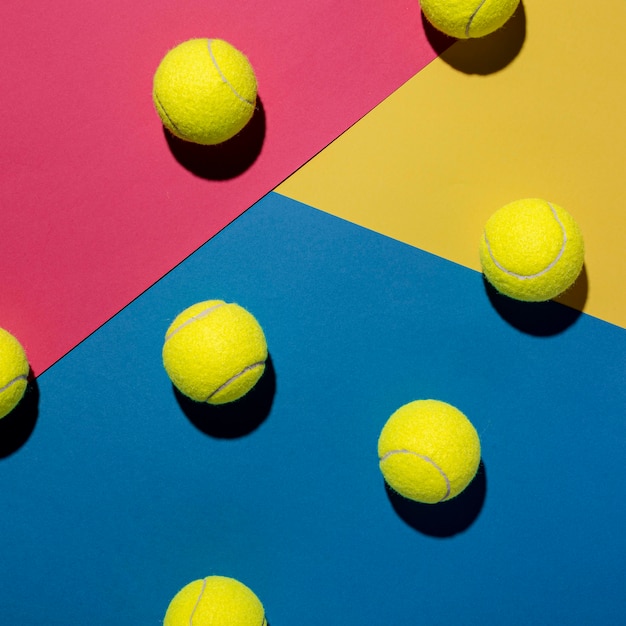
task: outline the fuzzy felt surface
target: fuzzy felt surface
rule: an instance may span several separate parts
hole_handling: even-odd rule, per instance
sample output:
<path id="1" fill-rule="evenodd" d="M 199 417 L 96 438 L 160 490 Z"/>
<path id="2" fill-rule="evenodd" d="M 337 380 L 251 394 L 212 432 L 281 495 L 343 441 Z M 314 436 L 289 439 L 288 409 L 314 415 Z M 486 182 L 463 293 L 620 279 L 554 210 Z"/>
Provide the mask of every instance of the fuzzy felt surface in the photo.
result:
<path id="1" fill-rule="evenodd" d="M 22 398 L 26 390 L 29 365 L 24 351 L 18 340 L 6 330 L 0 328 L 0 418 L 4 417 L 14 409 Z"/>
<path id="2" fill-rule="evenodd" d="M 165 127 L 179 138 L 203 145 L 215 145 L 230 139 L 242 130 L 254 113 L 257 94 L 257 83 L 254 71 L 246 56 L 227 42 L 219 39 L 191 39 L 177 46 L 165 55 L 154 76 L 153 99 L 155 107 Z"/>
<path id="3" fill-rule="evenodd" d="M 263 330 L 253 315 L 237 304 L 228 304 L 220 300 L 210 300 L 194 304 L 178 315 L 167 330 L 162 353 L 164 367 L 173 383 L 183 394 L 196 401 L 214 404 L 223 404 L 239 399 L 253 388 L 264 372 L 267 355 L 267 346 Z"/>
<path id="4" fill-rule="evenodd" d="M 193 581 L 181 589 L 174 597 L 169 605 L 162 626 L 265 626 L 266 622 L 262 603 L 252 590 L 242 583 L 232 578 L 220 576 L 210 576 L 203 579 Z"/>
<path id="5" fill-rule="evenodd" d="M 412 500 L 432 504 L 451 499 L 463 491 L 475 476 L 480 462 L 480 441 L 475 428 L 464 414 L 450 404 L 436 400 L 417 400 L 402 406 L 389 418 L 381 432 L 378 443 L 378 453 L 381 471 L 390 487 L 400 494 Z"/>
<path id="6" fill-rule="evenodd" d="M 501 28 L 511 17 L 517 8 L 520 0 L 421 0 L 421 7 L 424 14 L 431 24 L 444 33 L 460 39 L 483 37 Z"/>
<path id="7" fill-rule="evenodd" d="M 544 200 L 532 198 L 509 203 L 494 213 L 486 223 L 479 250 L 481 264 L 485 276 L 498 291 L 517 300 L 532 302 L 547 301 L 567 290 L 575 281 L 582 269 L 584 261 L 584 244 L 581 230 L 572 216 L 560 206 Z"/>

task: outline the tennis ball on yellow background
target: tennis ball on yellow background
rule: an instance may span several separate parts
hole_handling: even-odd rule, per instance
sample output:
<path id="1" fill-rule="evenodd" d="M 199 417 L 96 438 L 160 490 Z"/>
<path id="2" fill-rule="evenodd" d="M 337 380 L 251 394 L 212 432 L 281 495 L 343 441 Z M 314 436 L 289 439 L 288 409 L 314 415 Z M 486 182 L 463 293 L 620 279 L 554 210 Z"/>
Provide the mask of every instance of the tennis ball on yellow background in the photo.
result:
<path id="1" fill-rule="evenodd" d="M 188 584 L 179 591 L 170 602 L 165 615 L 163 626 L 267 626 L 263 605 L 253 591 L 242 583 L 232 578 L 220 576 L 210 576 L 203 579 L 194 581 Z"/>
<path id="2" fill-rule="evenodd" d="M 239 305 L 218 300 L 209 300 L 192 305 L 177 316 L 167 330 L 162 352 L 164 367 L 172 382 L 179 391 L 195 401 L 218 405 L 234 401 L 240 398 L 253 388 L 264 372 L 268 353 L 266 340 L 263 330 L 254 316 Z"/>
<path id="3" fill-rule="evenodd" d="M 423 503 L 432 504 L 446 501 L 460 494 L 470 483 L 478 470 L 481 454 L 480 440 L 475 428 L 463 413 L 448 403 L 432 399 L 413 401 L 401 407 L 391 415 L 381 431 L 378 442 L 379 466 L 387 484 L 395 491 L 408 499 Z"/>
<path id="4" fill-rule="evenodd" d="M 252 117 L 255 110 L 257 94 L 257 81 L 253 68 L 245 55 L 227 42 L 220 39 L 190 39 L 169 51 L 158 66 L 153 80 L 153 102 L 163 125 L 174 135 L 184 140 L 203 145 L 213 145 L 221 143 L 233 137 L 243 129 Z"/>
<path id="5" fill-rule="evenodd" d="M 507 204 L 492 215 L 486 223 L 479 249 L 480 260 L 485 277 L 499 292 L 517 300 L 532 302 L 548 301 L 566 290 L 575 282 L 581 271 L 584 263 L 584 244 L 581 230 L 571 215 L 558 205 L 541 199 L 523 199 Z"/>
<path id="6" fill-rule="evenodd" d="M 14 409 L 23 397 L 27 386 L 29 371 L 29 366 L 25 352 L 19 341 L 9 332 L 0 328 L 0 418 L 4 417 Z"/>
<path id="7" fill-rule="evenodd" d="M 482 37 L 499 29 L 512 17 L 519 4 L 519 0 L 419 0 L 424 15 L 435 28 L 452 37 L 462 39 Z"/>

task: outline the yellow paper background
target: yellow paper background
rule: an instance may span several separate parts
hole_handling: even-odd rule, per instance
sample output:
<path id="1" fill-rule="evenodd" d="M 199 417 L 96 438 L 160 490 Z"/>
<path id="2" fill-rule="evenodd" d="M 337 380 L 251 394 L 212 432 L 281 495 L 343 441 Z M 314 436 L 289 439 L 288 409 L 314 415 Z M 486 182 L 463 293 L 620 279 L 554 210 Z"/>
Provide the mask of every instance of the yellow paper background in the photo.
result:
<path id="1" fill-rule="evenodd" d="M 606 0 L 599 5 L 575 0 L 565 3 L 554 0 L 527 0 L 503 30 L 482 40 L 455 42 L 449 49 L 277 188 L 278 192 L 338 216 L 479 271 L 478 244 L 484 223 L 496 209 L 512 200 L 525 197 L 541 197 L 565 207 L 581 225 L 586 245 L 585 271 L 574 288 L 559 299 L 564 303 L 626 328 L 626 263 L 623 256 L 626 239 L 626 1 Z"/>

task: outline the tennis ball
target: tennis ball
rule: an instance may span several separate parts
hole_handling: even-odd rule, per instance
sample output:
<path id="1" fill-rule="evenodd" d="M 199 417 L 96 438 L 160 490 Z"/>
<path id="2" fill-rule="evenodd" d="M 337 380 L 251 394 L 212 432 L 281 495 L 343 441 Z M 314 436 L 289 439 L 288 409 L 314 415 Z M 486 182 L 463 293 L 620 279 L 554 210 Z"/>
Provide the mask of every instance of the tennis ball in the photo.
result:
<path id="1" fill-rule="evenodd" d="M 242 583 L 232 578 L 220 576 L 210 576 L 203 579 L 194 581 L 188 584 L 179 591 L 169 603 L 162 626 L 267 626 L 263 605 L 253 591 Z"/>
<path id="2" fill-rule="evenodd" d="M 495 31 L 501 27 L 511 18 L 518 6 L 520 0 L 420 0 L 421 8 L 425 16 L 434 27 L 452 37 L 463 39 L 483 37 Z"/>
<path id="3" fill-rule="evenodd" d="M 562 293 L 572 285 L 582 270 L 584 259 L 584 245 L 580 228 L 569 213 L 556 204 L 540 199 L 525 199 L 509 203 L 494 213 L 486 223 L 479 249 L 480 260 L 485 277 L 499 292 L 517 300 L 532 302 L 546 301 Z"/>
<path id="4" fill-rule="evenodd" d="M 467 487 L 477 472 L 481 453 L 479 437 L 474 427 L 464 414 L 449 404 L 435 400 L 418 400 L 406 404 L 393 413 L 382 429 L 378 442 L 378 452 L 380 469 L 388 485 L 399 494 L 411 500 L 431 504 L 442 502 L 455 497 Z"/>
<path id="5" fill-rule="evenodd" d="M 153 101 L 162 123 L 172 134 L 184 140 L 203 145 L 219 144 L 233 137 L 244 128 L 254 113 L 257 95 L 257 83 L 254 71 L 246 56 L 227 42 L 219 39 L 191 39 L 175 47 L 167 53 L 156 70 L 153 83 Z"/>
<path id="6" fill-rule="evenodd" d="M 6 330 L 0 328 L 0 418 L 4 417 L 14 409 L 22 398 L 26 390 L 29 371 L 29 365 L 24 350 L 18 340 Z"/>
<path id="7" fill-rule="evenodd" d="M 237 304 L 229 304 L 220 300 L 209 300 L 192 305 L 177 316 L 167 330 L 162 352 L 164 367 L 173 384 L 183 394 L 196 401 L 217 405 L 235 401 L 251 390 L 263 374 L 268 354 L 266 340 L 262 329 L 254 316 Z"/>

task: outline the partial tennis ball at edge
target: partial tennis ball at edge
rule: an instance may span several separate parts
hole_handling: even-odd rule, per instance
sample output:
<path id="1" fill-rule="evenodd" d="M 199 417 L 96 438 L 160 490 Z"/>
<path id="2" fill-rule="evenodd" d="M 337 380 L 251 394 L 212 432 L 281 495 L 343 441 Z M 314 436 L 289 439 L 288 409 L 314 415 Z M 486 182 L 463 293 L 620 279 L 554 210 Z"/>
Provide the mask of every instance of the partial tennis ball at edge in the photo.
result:
<path id="1" fill-rule="evenodd" d="M 268 353 L 266 339 L 262 328 L 254 316 L 240 305 L 219 300 L 208 300 L 190 306 L 177 316 L 167 330 L 162 351 L 163 364 L 171 381 L 180 392 L 195 401 L 218 405 L 234 401 L 242 397 L 254 387 L 264 372 Z"/>
<path id="2" fill-rule="evenodd" d="M 0 418 L 4 417 L 14 409 L 23 397 L 27 386 L 29 371 L 29 366 L 25 352 L 19 341 L 9 332 L 0 327 Z"/>
<path id="3" fill-rule="evenodd" d="M 379 467 L 389 487 L 404 497 L 421 503 L 434 504 L 450 500 L 459 494 L 471 483 L 479 467 L 481 452 L 479 436 L 469 419 L 455 407 L 445 402 L 430 399 L 413 401 L 401 407 L 391 415 L 381 431 L 378 442 Z"/>
<path id="4" fill-rule="evenodd" d="M 478 38 L 489 34 L 501 28 L 514 14 L 521 0 L 420 0 L 420 5 L 425 16 L 434 27 L 448 35 L 459 39 Z"/>
<path id="5" fill-rule="evenodd" d="M 153 83 L 153 102 L 162 123 L 172 134 L 184 140 L 203 145 L 215 145 L 231 139 L 243 129 L 252 117 L 255 110 L 257 94 L 257 80 L 253 69 L 247 57 L 233 46 L 224 40 L 202 38 L 185 41 L 168 52 L 157 67 Z"/>
<path id="6" fill-rule="evenodd" d="M 479 248 L 480 260 L 484 275 L 498 292 L 517 300 L 531 302 L 547 301 L 559 295 L 572 286 L 581 272 L 584 262 L 584 243 L 580 228 L 572 216 L 560 206 L 542 199 L 531 198 L 511 202 L 494 213 L 486 222 Z"/>
<path id="7" fill-rule="evenodd" d="M 254 592 L 242 583 L 235 579 L 221 576 L 210 576 L 203 579 L 193 581 L 181 589 L 170 602 L 164 618 L 163 626 L 190 626 L 191 624 L 201 626 L 267 626 L 264 608 L 261 602 Z"/>

